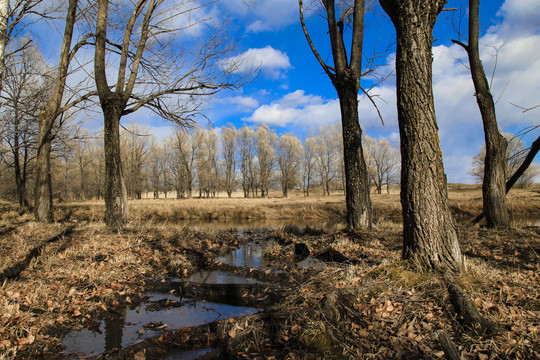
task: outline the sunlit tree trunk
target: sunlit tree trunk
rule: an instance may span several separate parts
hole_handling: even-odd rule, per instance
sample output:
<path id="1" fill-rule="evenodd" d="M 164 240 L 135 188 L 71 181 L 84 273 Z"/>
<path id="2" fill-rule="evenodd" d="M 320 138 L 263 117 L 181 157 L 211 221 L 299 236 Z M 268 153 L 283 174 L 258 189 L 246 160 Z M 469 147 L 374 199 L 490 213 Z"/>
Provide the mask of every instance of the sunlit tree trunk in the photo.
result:
<path id="1" fill-rule="evenodd" d="M 5 69 L 5 60 L 4 62 L 5 54 L 5 50 L 7 39 L 8 18 L 9 6 L 9 0 L 0 0 L 0 85 Z"/>
<path id="2" fill-rule="evenodd" d="M 359 123 L 358 112 L 358 92 L 360 88 L 360 84 L 363 49 L 363 40 L 365 0 L 356 0 L 346 9 L 336 5 L 334 0 L 326 0 L 322 1 L 325 10 L 332 53 L 333 67 L 327 65 L 317 51 L 311 39 L 304 22 L 303 9 L 303 1 L 299 0 L 300 18 L 304 33 L 313 53 L 331 80 L 337 92 L 340 102 L 345 168 L 345 186 L 347 213 L 347 227 L 352 229 L 357 228 L 371 228 L 372 222 L 372 207 L 369 189 L 369 180 L 362 148 L 362 131 Z M 350 58 L 348 58 L 344 40 L 344 22 L 352 19 L 352 31 L 350 53 Z M 353 16 L 346 15 L 346 11 Z M 340 15 L 339 10 L 344 10 Z"/>
<path id="3" fill-rule="evenodd" d="M 438 15 L 447 0 L 380 0 L 381 5 L 394 24 L 397 36 L 396 71 L 397 79 L 397 102 L 402 160 L 401 197 L 404 226 L 403 233 L 404 240 L 403 257 L 414 261 L 420 265 L 438 269 L 459 270 L 464 263 L 457 239 L 456 226 L 448 205 L 446 182 L 436 120 L 432 87 L 432 49 L 433 37 L 432 32 Z"/>
<path id="4" fill-rule="evenodd" d="M 102 106 L 104 115 L 104 143 L 108 145 L 105 148 L 105 169 L 106 173 L 105 192 L 104 198 L 106 207 L 105 216 L 105 223 L 112 228 L 119 228 L 126 223 L 128 218 L 127 191 L 125 185 L 121 160 L 120 143 L 119 124 L 121 116 L 118 106 Z"/>
<path id="5" fill-rule="evenodd" d="M 54 123 L 60 114 L 61 104 L 68 72 L 69 65 L 70 51 L 76 15 L 78 0 L 70 0 L 68 11 L 66 18 L 66 23 L 56 81 L 52 96 L 44 108 L 39 111 L 38 116 L 39 128 L 38 132 L 36 178 L 35 182 L 34 201 L 34 214 L 36 221 L 48 223 L 53 222 L 52 184 L 51 177 L 51 163 L 50 159 L 52 146 L 52 131 Z"/>
<path id="6" fill-rule="evenodd" d="M 455 41 L 467 51 L 471 73 L 476 94 L 476 98 L 480 111 L 483 123 L 486 148 L 483 183 L 483 208 L 488 227 L 509 227 L 509 218 L 506 197 L 506 175 L 505 170 L 507 141 L 499 132 L 496 116 L 495 105 L 480 57 L 479 50 L 479 0 L 469 0 L 469 38 L 468 45 Z"/>

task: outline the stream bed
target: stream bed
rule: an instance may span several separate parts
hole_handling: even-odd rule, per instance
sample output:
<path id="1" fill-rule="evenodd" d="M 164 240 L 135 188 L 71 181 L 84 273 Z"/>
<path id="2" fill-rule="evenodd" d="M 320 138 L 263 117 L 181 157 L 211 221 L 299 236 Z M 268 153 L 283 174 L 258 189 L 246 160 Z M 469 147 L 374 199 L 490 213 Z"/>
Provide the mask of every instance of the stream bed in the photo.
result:
<path id="1" fill-rule="evenodd" d="M 246 292 L 261 294 L 268 285 L 248 276 L 243 276 L 231 271 L 203 269 L 184 279 L 164 279 L 160 281 L 162 290 L 146 293 L 148 299 L 138 305 L 118 310 L 116 314 L 110 314 L 94 329 L 85 328 L 70 332 L 63 338 L 64 355 L 69 358 L 93 357 L 105 352 L 130 346 L 146 338 L 159 336 L 163 331 L 197 326 L 217 321 L 256 313 L 262 310 L 260 307 L 248 306 L 243 302 Z M 271 246 L 271 242 L 255 240 L 223 256 L 216 258 L 213 262 L 226 264 L 236 268 L 254 269 L 279 273 L 284 271 L 276 270 L 275 265 L 266 260 L 263 256 L 264 251 Z M 168 359 L 196 359 L 212 349 L 198 349 L 189 352 L 171 349 L 163 358 Z M 311 257 L 305 257 L 296 264 L 302 267 L 319 267 L 323 264 Z"/>

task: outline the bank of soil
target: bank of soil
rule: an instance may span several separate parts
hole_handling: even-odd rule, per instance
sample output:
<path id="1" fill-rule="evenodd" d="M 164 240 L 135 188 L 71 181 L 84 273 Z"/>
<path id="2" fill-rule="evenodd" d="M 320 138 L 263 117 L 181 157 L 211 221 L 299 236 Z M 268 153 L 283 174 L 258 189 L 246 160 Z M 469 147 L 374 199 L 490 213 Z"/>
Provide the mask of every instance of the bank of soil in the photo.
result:
<path id="1" fill-rule="evenodd" d="M 225 354 L 231 358 L 303 359 L 416 358 L 437 359 L 446 357 L 441 340 L 446 334 L 464 359 L 540 358 L 538 332 L 540 309 L 540 231 L 538 227 L 522 226 L 504 232 L 469 226 L 459 226 L 460 244 L 468 259 L 468 268 L 455 279 L 469 294 L 482 315 L 501 325 L 500 333 L 480 334 L 465 326 L 450 303 L 444 280 L 436 274 L 417 272 L 400 259 L 402 241 L 400 224 L 381 220 L 372 231 L 349 233 L 341 231 L 324 232 L 318 229 L 290 227 L 258 232 L 224 231 L 214 233 L 200 232 L 169 225 L 129 225 L 124 231 L 111 233 L 102 224 L 70 221 L 48 225 L 36 224 L 26 215 L 4 210 L 0 226 L 0 315 L 0 358 L 32 358 L 55 359 L 62 355 L 62 336 L 73 330 L 96 329 L 101 320 L 129 306 L 142 302 L 149 291 L 170 291 L 172 284 L 177 283 L 175 290 L 195 296 L 221 298 L 224 287 L 207 288 L 182 283 L 200 269 L 228 271 L 258 280 L 272 286 L 247 286 L 237 294 L 247 305 L 265 310 L 258 313 L 195 327 L 164 331 L 133 346 L 103 354 L 102 358 L 159 358 L 171 351 L 214 346 L 214 354 Z M 247 242 L 272 242 L 264 254 L 272 268 L 239 267 L 216 260 Z M 305 267 L 298 266 L 296 262 L 308 255 L 318 260 Z"/>

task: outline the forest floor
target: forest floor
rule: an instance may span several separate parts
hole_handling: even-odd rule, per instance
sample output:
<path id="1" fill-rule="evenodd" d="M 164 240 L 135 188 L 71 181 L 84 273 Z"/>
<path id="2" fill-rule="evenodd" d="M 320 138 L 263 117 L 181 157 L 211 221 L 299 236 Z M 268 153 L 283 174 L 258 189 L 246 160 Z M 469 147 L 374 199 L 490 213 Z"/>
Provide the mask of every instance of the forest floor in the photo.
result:
<path id="1" fill-rule="evenodd" d="M 145 215 L 137 214 L 136 201 L 131 206 L 132 222 L 120 232 L 109 232 L 101 221 L 88 221 L 87 214 L 100 211 L 97 204 L 81 203 L 61 204 L 56 213 L 58 222 L 48 225 L 35 223 L 29 214 L 19 214 L 13 204 L 0 203 L 0 359 L 59 358 L 62 350 L 62 337 L 70 331 L 96 328 L 101 319 L 129 305 L 141 302 L 147 292 L 155 287 L 155 278 L 181 278 L 209 266 L 236 271 L 272 283 L 280 300 L 265 307 L 264 312 L 221 322 L 216 327 L 203 329 L 206 345 L 223 345 L 229 357 L 271 359 L 418 359 L 440 359 L 446 357 L 440 338 L 448 334 L 463 359 L 540 359 L 540 227 L 518 222 L 510 230 L 498 231 L 459 222 L 458 231 L 461 248 L 467 259 L 467 269 L 454 278 L 470 295 L 481 314 L 502 326 L 496 333 L 480 334 L 465 326 L 450 302 L 445 279 L 436 274 L 417 272 L 400 259 L 402 242 L 401 224 L 387 219 L 395 216 L 395 207 L 399 205 L 399 195 L 373 195 L 377 220 L 373 230 L 349 233 L 336 227 L 322 232 L 309 227 L 285 226 L 239 235 L 237 230 L 201 231 L 163 221 L 164 211 L 189 205 L 186 214 L 209 212 L 220 218 L 217 200 L 160 200 L 149 200 Z M 288 217 L 307 212 L 326 218 L 339 215 L 344 197 L 315 197 L 298 206 L 292 201 L 275 199 L 240 201 L 239 210 L 231 210 L 225 218 L 234 218 L 240 212 L 268 218 L 286 213 Z M 274 244 L 264 256 L 276 261 L 277 274 L 253 269 L 233 269 L 212 260 L 255 238 L 272 240 Z M 101 358 L 160 358 L 163 350 L 197 339 L 197 329 L 167 330 L 159 337 L 150 339 L 122 352 L 104 354 Z M 466 187 L 449 192 L 453 210 L 458 219 L 472 218 L 481 207 L 479 188 Z M 510 196 L 509 203 L 514 215 L 526 214 L 531 218 L 540 217 L 540 188 L 536 187 Z M 305 244 L 311 253 L 322 258 L 339 253 L 319 269 L 294 267 L 295 244 Z M 160 219 L 156 222 L 132 221 L 138 219 Z"/>

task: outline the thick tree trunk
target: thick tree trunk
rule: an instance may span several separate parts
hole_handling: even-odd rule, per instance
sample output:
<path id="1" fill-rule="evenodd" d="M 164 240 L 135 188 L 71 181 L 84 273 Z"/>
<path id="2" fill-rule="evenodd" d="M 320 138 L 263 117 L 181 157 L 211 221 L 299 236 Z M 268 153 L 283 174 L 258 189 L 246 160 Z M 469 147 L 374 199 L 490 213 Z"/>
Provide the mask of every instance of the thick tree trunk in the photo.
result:
<path id="1" fill-rule="evenodd" d="M 483 208 L 486 218 L 488 227 L 509 227 L 509 220 L 505 188 L 506 176 L 505 169 L 507 141 L 499 132 L 496 116 L 495 106 L 482 63 L 480 59 L 478 45 L 479 39 L 479 0 L 469 0 L 469 43 L 466 49 L 468 53 L 471 73 L 476 93 L 477 102 L 481 113 L 484 129 L 486 148 L 483 185 Z"/>
<path id="2" fill-rule="evenodd" d="M 105 214 L 105 222 L 108 227 L 114 229 L 119 229 L 127 222 L 128 217 L 127 193 L 124 181 L 121 161 L 119 125 L 121 116 L 119 108 L 113 105 L 109 106 L 102 100 L 102 108 L 104 115 L 104 137 L 106 177 L 105 184 L 105 203 L 106 207 Z"/>
<path id="3" fill-rule="evenodd" d="M 455 222 L 449 210 L 445 177 L 435 114 L 432 87 L 432 55 L 433 29 L 436 19 L 447 0 L 409 0 L 404 2 L 400 0 L 380 0 L 381 5 L 393 21 L 397 35 L 397 52 L 396 59 L 398 118 L 400 135 L 402 162 L 401 197 L 404 226 L 404 238 L 403 257 L 414 261 L 422 266 L 457 271 L 463 266 L 463 259 L 457 239 Z"/>
<path id="4" fill-rule="evenodd" d="M 40 123 L 38 137 L 38 149 L 36 165 L 36 176 L 34 196 L 34 214 L 36 221 L 44 223 L 51 223 L 53 219 L 52 186 L 50 157 L 52 148 L 50 131 L 44 122 L 46 122 L 46 120 L 40 117 Z"/>
<path id="5" fill-rule="evenodd" d="M 361 145 L 362 131 L 359 123 L 358 110 L 358 102 L 357 97 L 358 91 L 353 83 L 349 83 L 344 81 L 340 82 L 336 79 L 334 83 L 339 96 L 341 113 L 342 130 L 344 151 L 345 173 L 345 189 L 347 213 L 347 226 L 349 229 L 364 228 L 371 228 L 372 218 L 372 206 L 370 197 L 369 180 L 368 172 L 363 153 L 362 143 Z"/>

